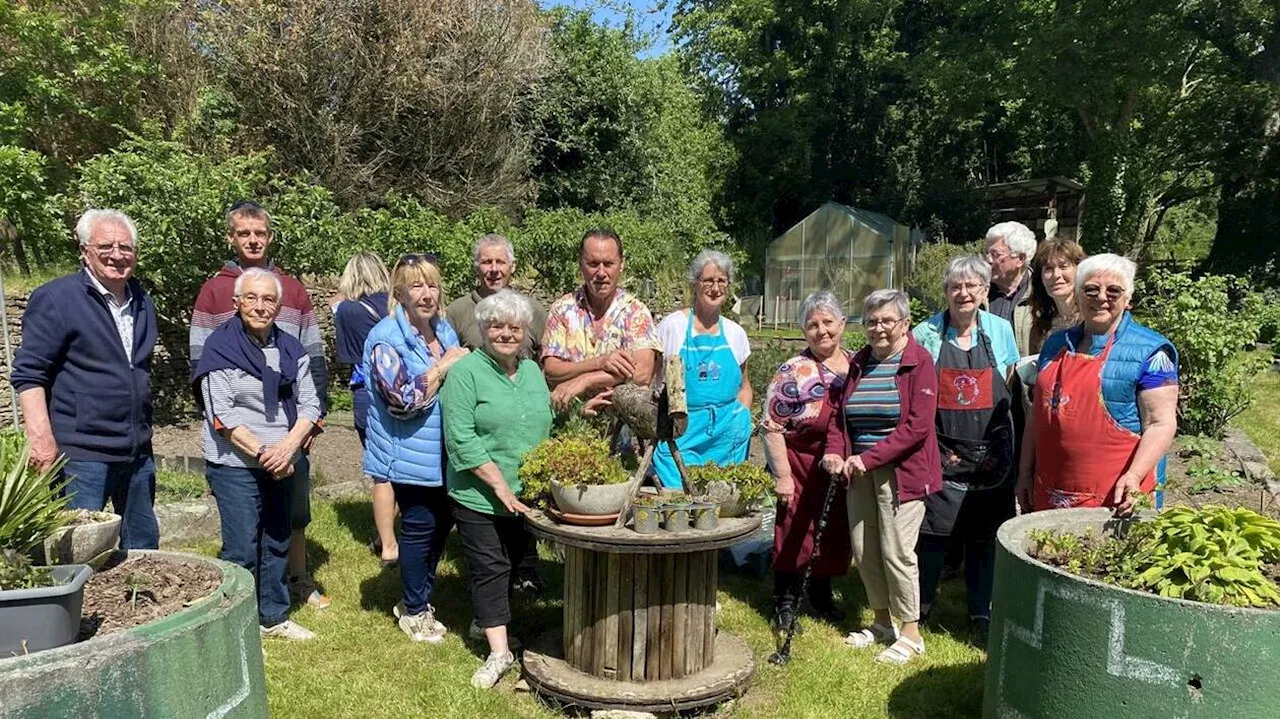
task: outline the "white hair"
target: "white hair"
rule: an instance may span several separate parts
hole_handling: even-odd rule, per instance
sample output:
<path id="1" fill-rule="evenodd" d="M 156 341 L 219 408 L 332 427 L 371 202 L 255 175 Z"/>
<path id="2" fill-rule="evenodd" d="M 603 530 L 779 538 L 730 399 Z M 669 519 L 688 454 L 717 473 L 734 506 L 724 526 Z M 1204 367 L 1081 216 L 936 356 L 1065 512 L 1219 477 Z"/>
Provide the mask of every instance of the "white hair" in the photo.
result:
<path id="1" fill-rule="evenodd" d="M 1132 296 L 1137 267 L 1133 261 L 1125 257 L 1110 253 L 1105 253 L 1090 256 L 1081 261 L 1076 269 L 1075 282 L 1075 291 L 1077 297 L 1081 296 L 1084 283 L 1094 276 L 1101 274 L 1110 274 L 1121 279 L 1126 295 Z"/>
<path id="2" fill-rule="evenodd" d="M 894 289 L 882 289 L 871 292 L 864 300 L 864 319 L 874 311 L 890 304 L 897 312 L 899 320 L 910 317 L 909 299 L 906 292 Z"/>
<path id="3" fill-rule="evenodd" d="M 130 241 L 136 251 L 138 244 L 138 233 L 134 222 L 129 216 L 122 212 L 112 209 L 90 209 L 81 215 L 76 224 L 75 231 L 80 246 L 84 247 L 89 245 L 93 231 L 101 224 L 116 224 L 125 228 L 129 235 Z"/>
<path id="4" fill-rule="evenodd" d="M 237 298 L 241 296 L 243 287 L 246 282 L 253 279 L 264 278 L 271 280 L 275 287 L 278 301 L 283 304 L 283 291 L 282 284 L 278 276 L 266 269 L 254 267 L 246 269 L 236 278 L 233 289 L 233 296 Z"/>
<path id="5" fill-rule="evenodd" d="M 711 249 L 707 249 L 702 251 L 695 257 L 690 266 L 688 278 L 691 285 L 697 285 L 703 272 L 708 264 L 714 265 L 725 274 L 728 282 L 732 286 L 733 278 L 733 261 L 726 253 Z"/>
<path id="6" fill-rule="evenodd" d="M 961 256 L 951 260 L 944 275 L 943 290 L 948 293 L 953 282 L 971 277 L 977 278 L 984 287 L 989 286 L 991 279 L 991 269 L 988 261 L 976 256 Z"/>
<path id="7" fill-rule="evenodd" d="M 998 241 L 1003 240 L 1011 253 L 1021 255 L 1028 261 L 1035 255 L 1037 244 L 1035 233 L 1021 222 L 1010 221 L 994 225 L 986 232 L 986 245 L 988 249 Z"/>
<path id="8" fill-rule="evenodd" d="M 517 325 L 527 330 L 533 319 L 533 313 L 529 300 L 523 295 L 513 290 L 503 289 L 480 300 L 475 307 L 475 318 L 478 325 L 483 329 L 498 323 L 509 323 Z"/>
<path id="9" fill-rule="evenodd" d="M 808 295 L 802 302 L 799 309 L 799 321 L 802 326 L 806 325 L 811 316 L 816 312 L 821 311 L 826 312 L 839 319 L 845 319 L 845 312 L 833 293 L 823 290 Z"/>
<path id="10" fill-rule="evenodd" d="M 509 239 L 502 235 L 494 233 L 487 233 L 479 238 L 475 243 L 473 249 L 473 267 L 479 268 L 481 250 L 486 247 L 497 245 L 502 246 L 506 253 L 509 264 L 514 265 L 515 259 L 513 246 Z"/>

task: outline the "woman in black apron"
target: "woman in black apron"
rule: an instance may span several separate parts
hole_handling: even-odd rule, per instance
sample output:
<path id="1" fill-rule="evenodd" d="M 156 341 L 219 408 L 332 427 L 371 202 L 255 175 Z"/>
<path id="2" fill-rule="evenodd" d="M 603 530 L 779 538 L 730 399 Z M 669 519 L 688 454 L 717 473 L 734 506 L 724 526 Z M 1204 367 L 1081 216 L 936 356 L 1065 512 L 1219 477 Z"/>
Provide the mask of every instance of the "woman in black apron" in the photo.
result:
<path id="1" fill-rule="evenodd" d="M 989 624 L 996 529 L 1014 515 L 1015 441 L 1012 393 L 1007 382 L 1008 366 L 1017 356 L 1011 327 L 1005 320 L 978 309 L 985 297 L 987 283 L 975 258 L 959 258 L 948 273 L 947 287 L 951 308 L 916 327 L 915 336 L 934 353 L 940 381 L 936 425 L 944 481 L 942 490 L 925 498 L 926 513 L 917 546 L 921 588 L 921 616 L 927 618 L 948 552 L 954 550 L 963 556 L 969 613 L 975 629 L 984 636 Z M 992 338 L 1000 342 L 1002 362 L 998 361 Z M 969 320 L 958 324 L 953 319 L 953 315 Z"/>

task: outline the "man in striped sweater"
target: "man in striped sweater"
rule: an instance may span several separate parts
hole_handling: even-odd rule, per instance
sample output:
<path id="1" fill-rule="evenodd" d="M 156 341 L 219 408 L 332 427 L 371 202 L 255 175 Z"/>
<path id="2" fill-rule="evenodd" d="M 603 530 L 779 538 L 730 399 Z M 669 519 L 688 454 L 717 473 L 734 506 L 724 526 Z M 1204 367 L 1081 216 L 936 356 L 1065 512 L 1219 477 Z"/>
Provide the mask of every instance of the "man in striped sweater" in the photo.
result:
<path id="1" fill-rule="evenodd" d="M 228 242 L 237 255 L 236 259 L 225 264 L 217 274 L 202 286 L 192 314 L 189 339 L 190 358 L 193 367 L 199 362 L 206 339 L 221 325 L 236 315 L 234 292 L 235 281 L 245 269 L 254 267 L 268 269 L 279 277 L 283 290 L 280 311 L 275 322 L 278 327 L 297 338 L 306 350 L 310 360 L 310 373 L 321 401 L 322 409 L 327 408 L 328 379 L 324 347 L 319 325 L 309 296 L 301 282 L 281 271 L 266 255 L 272 239 L 270 214 L 257 203 L 242 201 L 233 206 L 226 215 Z M 305 527 L 310 523 L 310 493 L 309 460 L 305 451 L 311 445 L 308 439 L 301 461 L 295 465 L 293 515 L 293 527 L 288 562 L 290 591 L 297 599 L 317 608 L 327 607 L 331 601 L 314 586 L 306 567 Z"/>

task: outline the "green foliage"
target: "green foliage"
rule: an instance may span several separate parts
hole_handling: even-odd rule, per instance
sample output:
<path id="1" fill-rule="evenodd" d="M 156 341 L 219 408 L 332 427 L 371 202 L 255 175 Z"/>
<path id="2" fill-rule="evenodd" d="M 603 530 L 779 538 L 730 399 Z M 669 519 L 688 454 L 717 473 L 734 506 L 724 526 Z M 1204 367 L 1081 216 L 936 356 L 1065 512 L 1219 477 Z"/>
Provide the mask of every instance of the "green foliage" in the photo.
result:
<path id="1" fill-rule="evenodd" d="M 629 477 L 619 458 L 611 454 L 608 441 L 592 432 L 573 431 L 546 439 L 524 456 L 519 472 L 521 487 L 520 497 L 526 501 L 545 507 L 551 496 L 551 482 L 555 481 L 566 486 L 619 484 L 627 481 Z"/>
<path id="2" fill-rule="evenodd" d="M 918 248 L 914 265 L 906 278 L 905 287 L 912 300 L 912 325 L 947 307 L 947 298 L 943 288 L 945 274 L 950 262 L 955 258 L 970 255 L 982 255 L 985 250 L 985 241 L 980 239 L 964 244 L 954 244 L 943 242 L 925 244 Z"/>
<path id="3" fill-rule="evenodd" d="M 1252 382 L 1269 360 L 1258 353 L 1240 351 L 1251 347 L 1258 336 L 1262 311 L 1257 295 L 1250 293 L 1246 281 L 1230 276 L 1208 275 L 1193 279 L 1189 274 L 1156 268 L 1142 278 L 1134 295 L 1140 299 L 1134 310 L 1143 322 L 1169 339 L 1179 353 L 1179 429 L 1188 433 L 1219 437 L 1229 421 L 1249 407 L 1252 400 Z"/>
<path id="4" fill-rule="evenodd" d="M 344 388 L 330 390 L 328 397 L 328 411 L 353 411 L 354 395 L 350 389 Z"/>
<path id="5" fill-rule="evenodd" d="M 0 548 L 0 591 L 15 589 L 26 589 L 50 586 L 53 582 L 52 577 L 52 567 L 32 566 L 29 556 L 24 552 L 7 548 Z"/>
<path id="6" fill-rule="evenodd" d="M 0 590 L 48 585 L 49 579 L 48 570 L 31 566 L 27 554 L 70 521 L 70 515 L 62 511 L 70 499 L 60 494 L 65 481 L 58 477 L 65 460 L 60 460 L 46 471 L 38 471 L 29 466 L 29 447 L 24 434 L 11 430 L 0 433 Z"/>
<path id="7" fill-rule="evenodd" d="M 1248 485 L 1249 481 L 1239 470 L 1228 471 L 1221 468 L 1218 463 L 1204 458 L 1195 458 L 1188 464 L 1187 471 L 1191 484 L 1188 490 L 1191 494 L 1201 494 L 1213 491 L 1214 492 L 1229 488 Z"/>
<path id="8" fill-rule="evenodd" d="M 1041 531 L 1032 533 L 1032 555 L 1078 574 L 1093 576 L 1123 587 L 1142 590 L 1169 597 L 1240 607 L 1280 607 L 1280 590 L 1264 572 L 1266 566 L 1280 564 L 1280 523 L 1246 508 L 1229 508 L 1212 505 L 1200 508 L 1180 507 L 1167 510 L 1154 519 L 1135 522 L 1122 536 L 1106 538 Z"/>
<path id="9" fill-rule="evenodd" d="M 745 505 L 749 506 L 773 492 L 775 485 L 774 477 L 761 466 L 748 461 L 725 466 L 712 463 L 687 468 L 689 484 L 700 494 L 704 493 L 710 482 L 723 481 L 737 487 Z"/>
<path id="10" fill-rule="evenodd" d="M 203 475 L 166 469 L 156 469 L 156 501 L 160 503 L 184 501 L 205 497 L 209 490 L 208 483 Z"/>
<path id="11" fill-rule="evenodd" d="M 32 265 L 41 265 L 66 261 L 75 256 L 75 243 L 61 226 L 57 198 L 50 192 L 48 178 L 48 161 L 40 153 L 11 145 L 0 145 L 0 176 L 5 180 L 0 185 L 0 232 L 6 219 L 18 234 L 12 245 L 12 255 L 4 258 L 15 261 L 24 274 L 29 273 Z"/>

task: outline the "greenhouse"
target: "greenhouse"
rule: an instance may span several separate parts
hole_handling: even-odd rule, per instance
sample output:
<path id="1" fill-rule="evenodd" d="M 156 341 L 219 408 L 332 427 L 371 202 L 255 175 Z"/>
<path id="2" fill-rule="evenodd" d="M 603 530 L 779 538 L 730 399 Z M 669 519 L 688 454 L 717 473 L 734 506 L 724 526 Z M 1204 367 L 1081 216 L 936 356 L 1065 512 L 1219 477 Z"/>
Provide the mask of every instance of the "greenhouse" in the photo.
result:
<path id="1" fill-rule="evenodd" d="M 923 241 L 923 232 L 909 228 L 882 214 L 829 201 L 772 242 L 766 250 L 764 290 L 761 313 L 768 324 L 795 324 L 800 303 L 807 295 L 821 289 L 830 289 L 846 309 L 850 319 L 860 320 L 862 299 L 875 289 L 903 287 L 917 245 Z"/>

